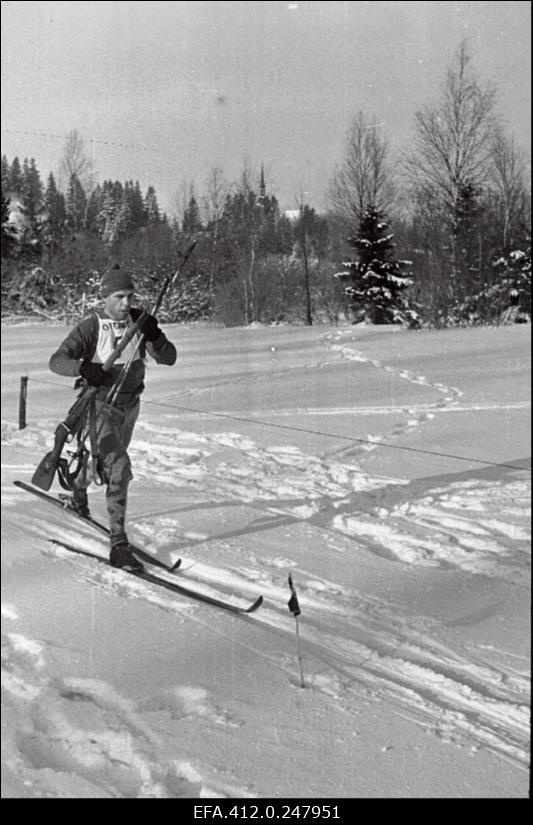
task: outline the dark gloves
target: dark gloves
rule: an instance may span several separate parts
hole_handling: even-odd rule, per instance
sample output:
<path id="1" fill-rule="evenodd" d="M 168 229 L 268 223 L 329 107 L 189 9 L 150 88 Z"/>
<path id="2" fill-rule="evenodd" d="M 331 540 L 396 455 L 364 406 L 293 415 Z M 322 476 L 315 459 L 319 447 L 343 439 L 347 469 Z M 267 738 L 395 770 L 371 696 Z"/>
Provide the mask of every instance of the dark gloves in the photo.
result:
<path id="1" fill-rule="evenodd" d="M 79 370 L 80 374 L 87 382 L 90 386 L 97 387 L 101 386 L 108 376 L 108 373 L 103 369 L 101 364 L 92 362 L 88 359 L 85 359 L 82 363 Z"/>
<path id="2" fill-rule="evenodd" d="M 148 314 L 146 318 L 139 329 L 144 336 L 147 342 L 153 342 L 157 340 L 161 335 L 161 331 L 158 325 L 158 321 L 155 317 Z"/>

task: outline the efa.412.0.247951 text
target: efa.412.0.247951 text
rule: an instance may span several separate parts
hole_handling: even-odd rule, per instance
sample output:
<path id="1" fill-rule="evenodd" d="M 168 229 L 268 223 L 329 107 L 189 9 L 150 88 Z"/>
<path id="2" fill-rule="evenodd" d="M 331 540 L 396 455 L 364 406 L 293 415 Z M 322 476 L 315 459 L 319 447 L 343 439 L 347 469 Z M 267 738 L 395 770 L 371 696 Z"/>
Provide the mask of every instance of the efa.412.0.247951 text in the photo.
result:
<path id="1" fill-rule="evenodd" d="M 324 820 L 329 819 L 338 820 L 342 819 L 338 805 L 280 804 L 275 805 L 271 804 L 260 805 L 250 804 L 243 805 L 218 804 L 214 805 L 195 805 L 193 813 L 195 819 L 211 820 L 216 819 L 253 820 L 291 820 L 295 819 Z"/>

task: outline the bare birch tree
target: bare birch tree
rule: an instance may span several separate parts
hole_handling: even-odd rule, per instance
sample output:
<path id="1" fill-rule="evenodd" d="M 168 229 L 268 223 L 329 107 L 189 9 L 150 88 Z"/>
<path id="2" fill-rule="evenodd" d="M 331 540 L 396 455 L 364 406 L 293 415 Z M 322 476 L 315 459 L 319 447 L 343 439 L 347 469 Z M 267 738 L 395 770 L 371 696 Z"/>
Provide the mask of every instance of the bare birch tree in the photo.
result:
<path id="1" fill-rule="evenodd" d="M 62 186 L 66 191 L 74 174 L 80 183 L 87 197 L 89 196 L 94 187 L 95 179 L 92 159 L 87 154 L 84 147 L 84 142 L 77 130 L 71 130 L 68 134 L 59 168 L 59 178 Z"/>
<path id="2" fill-rule="evenodd" d="M 174 193 L 172 205 L 172 213 L 174 220 L 180 231 L 191 200 L 196 197 L 196 189 L 194 180 L 183 177 L 180 186 Z"/>
<path id="3" fill-rule="evenodd" d="M 312 317 L 312 308 L 310 284 L 309 240 L 308 233 L 308 224 L 315 212 L 310 210 L 309 206 L 304 203 L 304 194 L 302 189 L 299 200 L 299 219 L 296 225 L 295 234 L 302 259 L 304 270 L 304 283 L 305 303 L 306 325 L 311 326 L 313 322 Z"/>
<path id="4" fill-rule="evenodd" d="M 390 212 L 394 202 L 395 194 L 392 171 L 390 145 L 387 137 L 382 130 L 383 124 L 378 123 L 375 118 L 368 120 L 360 110 L 353 118 L 346 137 L 344 158 L 335 171 L 328 187 L 327 194 L 328 200 L 333 212 L 350 230 L 360 222 L 367 208 L 371 205 L 384 212 Z"/>
<path id="5" fill-rule="evenodd" d="M 491 188 L 495 194 L 497 216 L 500 232 L 501 251 L 506 254 L 511 250 L 513 245 L 519 240 L 518 236 L 523 225 L 528 222 L 527 208 L 528 196 L 526 184 L 526 162 L 524 153 L 516 144 L 513 138 L 506 136 L 500 128 L 495 134 L 492 151 L 492 173 Z"/>
<path id="6" fill-rule="evenodd" d="M 481 286 L 486 259 L 486 246 L 482 230 L 484 206 L 480 198 L 486 190 L 493 170 L 493 146 L 498 125 L 495 110 L 496 91 L 492 84 L 481 85 L 472 69 L 467 43 L 463 40 L 447 71 L 440 102 L 435 106 L 425 106 L 415 114 L 415 132 L 410 151 L 404 155 L 403 168 L 410 188 L 416 223 L 425 225 L 428 237 L 434 234 L 443 236 L 432 270 L 445 282 L 434 286 L 433 291 L 442 303 L 442 315 L 447 315 L 449 308 L 463 301 Z"/>
<path id="7" fill-rule="evenodd" d="M 211 239 L 211 248 L 209 268 L 209 292 L 212 297 L 214 286 L 218 263 L 218 248 L 220 232 L 220 224 L 223 213 L 225 201 L 228 191 L 228 186 L 225 180 L 223 170 L 219 167 L 214 167 L 211 171 L 206 181 L 206 193 L 202 200 L 207 225 L 210 229 Z"/>
<path id="8" fill-rule="evenodd" d="M 492 151 L 497 124 L 495 114 L 495 90 L 491 84 L 481 86 L 471 70 L 467 44 L 463 42 L 448 69 L 441 102 L 435 107 L 425 106 L 415 114 L 416 126 L 412 149 L 404 158 L 404 167 L 408 180 L 416 192 L 448 215 L 452 228 L 455 222 L 457 206 L 462 192 L 467 186 L 480 191 L 489 179 L 492 167 Z"/>

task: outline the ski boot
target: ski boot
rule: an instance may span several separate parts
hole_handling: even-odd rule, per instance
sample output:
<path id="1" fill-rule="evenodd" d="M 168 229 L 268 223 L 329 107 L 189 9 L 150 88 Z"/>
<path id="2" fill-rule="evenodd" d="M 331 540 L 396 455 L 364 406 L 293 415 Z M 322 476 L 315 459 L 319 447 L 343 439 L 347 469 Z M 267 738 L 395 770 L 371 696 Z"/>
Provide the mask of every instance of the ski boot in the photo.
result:
<path id="1" fill-rule="evenodd" d="M 91 514 L 89 508 L 88 497 L 86 489 L 79 489 L 75 488 L 71 495 L 60 494 L 60 499 L 65 502 L 65 507 L 73 511 L 83 518 L 91 519 Z"/>
<path id="2" fill-rule="evenodd" d="M 111 566 L 123 569 L 136 573 L 144 571 L 144 566 L 135 556 L 129 548 L 127 537 L 124 535 L 117 537 L 112 537 L 111 542 L 110 560 Z"/>

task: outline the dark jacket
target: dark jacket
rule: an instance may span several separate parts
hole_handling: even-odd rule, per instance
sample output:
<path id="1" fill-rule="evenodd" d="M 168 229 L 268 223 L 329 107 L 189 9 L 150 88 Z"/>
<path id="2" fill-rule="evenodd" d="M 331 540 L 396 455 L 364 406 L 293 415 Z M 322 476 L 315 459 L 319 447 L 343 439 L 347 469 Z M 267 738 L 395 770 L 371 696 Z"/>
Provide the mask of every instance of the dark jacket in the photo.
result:
<path id="1" fill-rule="evenodd" d="M 102 329 L 107 329 L 107 324 L 120 326 L 120 322 L 113 322 L 101 311 L 96 311 L 84 319 L 70 332 L 50 359 L 49 367 L 54 373 L 65 376 L 79 376 L 81 363 L 87 359 L 101 364 L 105 359 L 97 352 L 102 336 Z M 147 342 L 143 339 L 123 386 L 118 401 L 123 400 L 128 406 L 136 401 L 144 389 L 145 359 L 147 353 L 159 364 L 174 365 L 177 355 L 175 347 L 166 337 L 161 330 L 159 336 L 154 342 Z M 104 383 L 99 394 L 105 396 L 123 367 L 120 359 L 109 371 L 109 377 Z M 141 309 L 133 308 L 130 311 L 130 323 L 135 321 L 141 313 Z"/>

